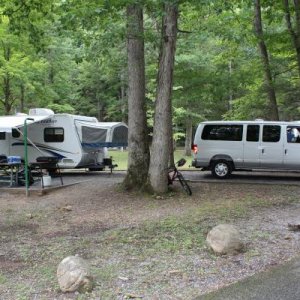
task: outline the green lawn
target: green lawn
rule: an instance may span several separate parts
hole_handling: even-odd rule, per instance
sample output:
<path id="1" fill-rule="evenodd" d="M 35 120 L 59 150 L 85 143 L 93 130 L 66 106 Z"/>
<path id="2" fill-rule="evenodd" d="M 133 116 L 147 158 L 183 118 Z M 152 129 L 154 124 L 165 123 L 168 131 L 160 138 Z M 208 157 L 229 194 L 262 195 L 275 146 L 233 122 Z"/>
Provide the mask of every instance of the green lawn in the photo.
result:
<path id="1" fill-rule="evenodd" d="M 118 150 L 111 150 L 113 149 L 109 150 L 109 155 L 113 157 L 113 163 L 118 165 L 119 166 L 115 169 L 118 170 L 125 170 L 127 169 L 127 165 L 128 151 L 126 150 L 122 151 Z M 184 156 L 184 151 L 183 149 L 179 149 L 175 151 L 175 159 L 176 163 L 180 158 L 185 158 L 187 162 L 182 169 L 188 169 L 191 164 L 192 160 L 192 157 Z"/>

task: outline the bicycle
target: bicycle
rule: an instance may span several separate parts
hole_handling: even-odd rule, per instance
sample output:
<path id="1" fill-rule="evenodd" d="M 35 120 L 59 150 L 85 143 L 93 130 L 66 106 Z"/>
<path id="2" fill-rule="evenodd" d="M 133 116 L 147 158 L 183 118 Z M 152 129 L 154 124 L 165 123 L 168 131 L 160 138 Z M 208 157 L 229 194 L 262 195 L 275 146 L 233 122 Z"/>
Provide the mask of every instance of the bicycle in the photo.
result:
<path id="1" fill-rule="evenodd" d="M 184 190 L 188 195 L 192 195 L 192 192 L 187 182 L 180 171 L 179 172 L 177 168 L 182 166 L 186 163 L 186 160 L 183 158 L 176 162 L 176 163 L 174 167 L 169 168 L 168 173 L 168 185 L 171 185 L 177 179 L 178 179 L 181 185 Z M 177 164 L 177 167 L 176 166 Z"/>

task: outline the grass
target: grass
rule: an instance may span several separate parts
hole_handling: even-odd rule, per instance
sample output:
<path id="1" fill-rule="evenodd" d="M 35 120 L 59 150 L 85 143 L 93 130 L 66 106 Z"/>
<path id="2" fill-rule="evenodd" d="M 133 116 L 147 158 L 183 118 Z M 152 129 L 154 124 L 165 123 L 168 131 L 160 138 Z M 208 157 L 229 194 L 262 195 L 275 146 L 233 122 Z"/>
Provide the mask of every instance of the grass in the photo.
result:
<path id="1" fill-rule="evenodd" d="M 92 273 L 95 277 L 96 285 L 92 294 L 78 294 L 76 300 L 101 299 L 125 299 L 127 294 L 144 295 L 144 299 L 154 299 L 153 293 L 159 291 L 161 299 L 190 299 L 200 291 L 196 284 L 201 284 L 201 277 L 218 275 L 218 263 L 214 264 L 219 258 L 207 249 L 205 241 L 207 232 L 215 225 L 226 222 L 233 223 L 240 219 L 246 219 L 256 212 L 264 208 L 277 206 L 281 207 L 299 201 L 299 187 L 271 186 L 262 187 L 248 185 L 236 186 L 238 185 L 211 184 L 208 192 L 199 185 L 193 198 L 177 194 L 161 200 L 151 198 L 143 199 L 131 199 L 140 205 L 145 202 L 144 209 L 150 212 L 145 221 L 140 221 L 126 227 L 122 224 L 103 231 L 89 231 L 83 234 L 66 230 L 63 235 L 46 237 L 29 225 L 33 222 L 43 225 L 44 219 L 39 217 L 32 220 L 24 217 L 22 213 L 17 214 L 11 209 L 3 210 L 2 233 L 9 240 L 5 246 L 23 265 L 16 271 L 2 270 L 0 274 L 0 284 L 11 292 L 11 299 L 34 299 L 34 293 L 39 293 L 36 299 L 56 299 L 60 296 L 56 278 L 56 269 L 59 262 L 66 256 L 78 254 L 89 261 L 92 267 Z M 266 242 L 274 237 L 274 233 L 268 233 L 259 227 L 249 235 L 254 245 L 256 240 Z M 249 248 L 244 255 L 248 263 L 262 252 Z M 151 212 L 159 212 L 177 205 L 177 210 L 170 209 L 169 213 L 158 218 L 152 218 Z M 46 207 L 43 215 L 51 217 L 51 210 Z M 185 274 L 192 275 L 195 285 L 189 283 L 189 277 Z M 81 204 L 78 204 L 78 214 L 82 213 Z M 209 270 L 204 264 L 206 260 L 210 262 Z M 56 211 L 53 221 L 60 217 Z M 140 213 L 139 206 L 136 213 Z M 177 296 L 184 292 L 184 296 Z M 38 216 L 43 214 L 40 210 Z M 75 214 L 75 210 L 69 214 Z"/>
<path id="2" fill-rule="evenodd" d="M 130 252 L 135 255 L 152 255 L 156 253 L 177 253 L 181 251 L 188 251 L 189 249 L 202 248 L 204 244 L 204 239 L 203 228 L 198 224 L 194 222 L 188 222 L 188 220 L 184 218 L 169 217 L 159 222 L 153 222 L 149 221 L 136 228 L 115 230 L 113 234 L 115 236 L 115 240 L 119 245 L 126 246 L 131 249 Z M 108 239 L 111 241 L 112 232 L 108 232 Z"/>
<path id="3" fill-rule="evenodd" d="M 0 285 L 3 284 L 5 284 L 7 281 L 8 280 L 7 277 L 0 272 Z"/>
<path id="4" fill-rule="evenodd" d="M 126 150 L 123 151 L 119 150 L 110 149 L 109 151 L 109 155 L 113 157 L 113 163 L 118 165 L 119 166 L 115 169 L 118 170 L 125 170 L 127 169 L 127 165 L 128 151 Z M 188 169 L 191 164 L 192 160 L 192 156 L 185 156 L 184 154 L 184 150 L 180 149 L 179 149 L 174 152 L 175 162 L 182 158 L 185 158 L 187 162 L 186 163 L 181 169 Z"/>

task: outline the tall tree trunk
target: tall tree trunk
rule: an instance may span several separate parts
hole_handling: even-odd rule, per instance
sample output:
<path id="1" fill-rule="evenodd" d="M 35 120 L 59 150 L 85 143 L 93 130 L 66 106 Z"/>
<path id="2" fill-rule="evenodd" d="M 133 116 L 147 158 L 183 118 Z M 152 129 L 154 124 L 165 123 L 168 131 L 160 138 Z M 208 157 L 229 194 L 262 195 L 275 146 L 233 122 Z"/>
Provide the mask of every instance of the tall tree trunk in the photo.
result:
<path id="1" fill-rule="evenodd" d="M 127 125 L 128 120 L 126 111 L 127 107 L 126 102 L 126 95 L 125 78 L 124 73 L 122 70 L 120 77 L 121 83 L 120 94 L 121 108 L 122 118 L 122 122 L 126 123 Z"/>
<path id="2" fill-rule="evenodd" d="M 10 74 L 7 71 L 5 75 L 3 78 L 3 89 L 4 99 L 2 100 L 1 101 L 4 107 L 4 110 L 6 115 L 10 114 L 11 109 L 12 105 L 12 98 Z M 11 49 L 9 46 L 3 45 L 4 47 L 4 58 L 7 62 L 10 61 L 11 55 Z"/>
<path id="3" fill-rule="evenodd" d="M 140 189 L 146 184 L 147 180 L 149 164 L 149 151 L 146 113 L 145 90 L 145 70 L 144 47 L 143 13 L 142 7 L 137 4 L 127 5 L 127 21 L 128 39 L 127 43 L 128 59 L 128 127 L 129 131 L 128 142 L 128 146 L 129 150 L 128 155 L 128 170 L 125 178 L 123 184 L 126 189 Z"/>
<path id="4" fill-rule="evenodd" d="M 192 122 L 191 118 L 187 118 L 186 123 L 186 129 L 185 146 L 185 155 L 187 156 L 191 156 L 191 152 L 192 136 Z"/>
<path id="5" fill-rule="evenodd" d="M 20 95 L 21 93 L 20 100 L 20 112 L 24 113 L 25 103 L 25 88 L 24 84 L 21 84 L 20 89 Z"/>
<path id="6" fill-rule="evenodd" d="M 97 102 L 97 112 L 98 110 L 97 118 L 99 122 L 103 122 L 104 120 L 105 107 L 104 103 L 99 100 L 101 99 L 98 99 Z"/>
<path id="7" fill-rule="evenodd" d="M 298 0 L 294 0 L 295 13 L 296 17 L 296 24 L 297 40 L 297 47 L 298 45 L 297 51 L 299 51 L 300 53 L 300 45 L 299 47 L 300 43 L 300 1 Z"/>
<path id="8" fill-rule="evenodd" d="M 232 83 L 232 60 L 230 59 L 228 64 L 229 76 L 230 81 L 229 82 L 229 94 L 228 105 L 228 109 L 231 113 L 232 109 L 233 96 Z"/>
<path id="9" fill-rule="evenodd" d="M 10 77 L 11 76 L 7 73 L 3 80 L 3 87 L 4 95 L 4 99 L 3 103 L 5 112 L 6 115 L 10 114 L 11 108 L 12 106 L 11 95 L 12 97 L 11 92 Z"/>
<path id="10" fill-rule="evenodd" d="M 171 125 L 170 131 L 168 132 L 170 132 L 169 149 L 169 167 L 171 167 L 171 168 L 175 166 L 175 160 L 174 151 L 176 150 L 176 146 L 175 142 L 173 138 L 173 128 Z M 172 115 L 171 118 L 172 120 Z M 172 125 L 172 123 L 170 124 Z"/>
<path id="11" fill-rule="evenodd" d="M 291 12 L 290 14 L 289 0 L 283 0 L 283 4 L 285 13 L 285 18 L 288 30 L 290 34 L 294 48 L 295 48 L 297 60 L 298 70 L 299 76 L 300 78 L 300 4 L 299 0 L 294 0 L 294 3 L 296 15 L 296 27 L 294 30 L 292 23 Z"/>
<path id="12" fill-rule="evenodd" d="M 178 7 L 177 0 L 173 3 L 168 2 L 164 4 L 164 13 L 162 31 L 162 42 L 158 74 L 157 93 L 155 107 L 155 111 L 153 133 L 153 137 L 149 173 L 150 184 L 154 192 L 159 193 L 166 193 L 168 186 L 167 178 L 168 170 L 168 164 L 170 153 L 170 141 L 172 137 L 172 104 L 171 99 L 173 80 L 173 74 L 175 55 L 177 31 Z"/>
<path id="13" fill-rule="evenodd" d="M 269 59 L 268 52 L 264 39 L 263 33 L 261 13 L 261 9 L 260 0 L 254 0 L 254 28 L 255 34 L 258 39 L 258 44 L 263 65 L 265 76 L 265 83 L 270 105 L 270 116 L 272 120 L 279 120 L 279 116 L 277 103 L 273 80 L 271 72 Z"/>

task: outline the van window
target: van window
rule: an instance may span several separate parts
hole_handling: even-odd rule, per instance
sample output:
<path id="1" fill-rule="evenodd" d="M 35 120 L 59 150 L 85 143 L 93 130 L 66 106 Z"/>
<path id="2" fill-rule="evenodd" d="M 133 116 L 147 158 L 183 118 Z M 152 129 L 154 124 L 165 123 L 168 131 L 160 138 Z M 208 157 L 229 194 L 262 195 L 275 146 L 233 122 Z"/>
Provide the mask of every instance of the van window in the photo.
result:
<path id="1" fill-rule="evenodd" d="M 63 142 L 64 140 L 64 129 L 62 128 L 55 128 L 51 127 L 53 128 L 45 128 L 44 131 L 44 141 L 47 142 Z"/>
<path id="2" fill-rule="evenodd" d="M 6 133 L 4 132 L 0 132 L 0 140 L 5 140 L 6 138 Z"/>
<path id="3" fill-rule="evenodd" d="M 287 142 L 290 143 L 300 143 L 300 127 L 292 126 L 288 126 L 287 129 Z"/>
<path id="4" fill-rule="evenodd" d="M 259 140 L 259 132 L 260 126 L 258 125 L 248 125 L 247 128 L 247 135 L 246 140 L 249 142 L 258 142 Z"/>
<path id="5" fill-rule="evenodd" d="M 275 125 L 264 125 L 263 128 L 263 142 L 277 142 L 280 140 L 281 126 Z"/>
<path id="6" fill-rule="evenodd" d="M 12 137 L 15 138 L 19 138 L 20 136 L 20 132 L 18 130 L 14 129 L 12 129 Z"/>
<path id="7" fill-rule="evenodd" d="M 202 133 L 202 137 L 200 137 L 204 140 L 215 140 L 234 141 L 240 141 L 242 140 L 243 130 L 243 125 L 228 125 L 224 124 L 226 125 L 205 125 Z"/>

